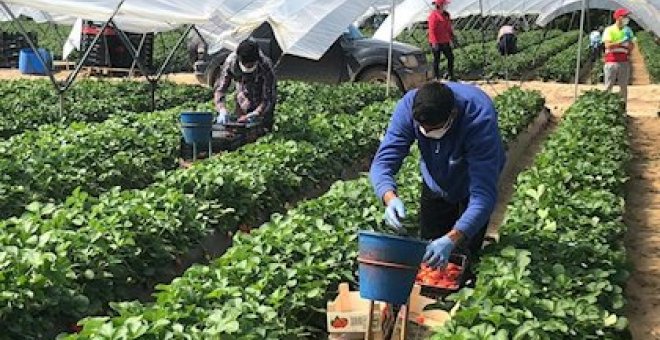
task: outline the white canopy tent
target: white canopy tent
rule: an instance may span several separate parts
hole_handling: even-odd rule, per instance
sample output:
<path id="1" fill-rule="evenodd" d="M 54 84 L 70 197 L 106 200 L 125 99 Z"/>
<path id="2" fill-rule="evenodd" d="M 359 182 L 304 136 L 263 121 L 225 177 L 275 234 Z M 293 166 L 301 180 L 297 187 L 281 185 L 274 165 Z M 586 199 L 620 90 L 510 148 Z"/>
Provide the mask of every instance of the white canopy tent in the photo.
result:
<path id="1" fill-rule="evenodd" d="M 449 3 L 447 9 L 453 18 L 458 18 L 472 16 L 484 17 L 491 16 L 505 16 L 538 15 L 536 22 L 541 26 L 545 26 L 558 16 L 580 10 L 580 34 L 577 45 L 581 45 L 584 31 L 587 10 L 592 8 L 611 10 L 621 7 L 631 10 L 631 17 L 642 27 L 660 36 L 660 0 L 564 0 L 558 1 L 546 0 L 515 1 L 511 0 L 474 0 L 470 1 L 454 1 Z M 397 6 L 374 34 L 374 38 L 386 41 L 391 41 L 403 31 L 418 22 L 425 21 L 432 7 L 432 0 L 405 0 Z M 577 97 L 579 82 L 581 48 L 578 49 L 576 61 L 575 80 L 575 96 Z"/>
<path id="2" fill-rule="evenodd" d="M 175 50 L 180 46 L 186 36 L 194 26 L 209 45 L 209 51 L 213 52 L 224 47 L 233 49 L 255 29 L 265 22 L 270 24 L 283 53 L 318 60 L 351 23 L 368 10 L 377 0 L 299 0 L 295 1 L 279 0 L 197 0 L 193 2 L 185 0 L 60 0 L 56 2 L 49 0 L 1 0 L 0 20 L 15 20 L 20 14 L 38 21 L 71 24 L 81 19 L 102 22 L 113 25 L 119 29 L 120 36 L 140 69 L 152 86 L 152 99 L 156 85 Z M 184 26 L 188 27 L 155 77 L 149 77 L 146 69 L 136 57 L 137 53 L 123 31 L 142 33 L 167 31 Z M 49 73 L 50 78 L 62 98 L 63 93 L 71 86 L 90 50 L 87 50 L 65 82 L 60 83 Z M 31 48 L 37 50 L 32 41 L 28 38 Z M 26 33 L 19 21 L 18 25 L 22 33 Z M 36 57 L 45 65 L 39 53 Z M 101 29 L 94 41 L 100 37 Z"/>
<path id="3" fill-rule="evenodd" d="M 611 10 L 622 7 L 627 8 L 631 13 L 630 17 L 638 24 L 646 30 L 654 32 L 658 36 L 660 36 L 660 0 L 634 1 L 610 0 L 590 0 L 586 2 L 589 9 L 600 9 Z M 567 0 L 550 3 L 544 7 L 536 22 L 541 26 L 545 26 L 558 16 L 575 11 L 579 11 L 581 7 L 581 0 Z"/>
<path id="4" fill-rule="evenodd" d="M 558 16 L 582 9 L 582 0 L 534 0 L 524 1 L 502 0 L 473 0 L 471 1 L 454 1 L 450 2 L 447 9 L 451 14 L 453 18 L 458 18 L 476 15 L 495 15 L 512 16 L 530 14 L 539 15 L 536 22 L 539 26 L 545 26 Z M 586 8 L 603 9 L 608 9 L 612 10 L 624 6 L 632 12 L 631 17 L 642 27 L 660 36 L 660 0 L 586 0 Z M 409 28 L 416 22 L 426 21 L 430 9 L 432 9 L 431 0 L 405 0 L 396 7 L 396 16 L 394 24 L 394 37 L 398 36 L 404 29 Z M 391 18 L 388 17 L 374 34 L 374 38 L 386 41 L 390 40 Z"/>
<path id="5" fill-rule="evenodd" d="M 296 1 L 276 0 L 197 0 L 193 2 L 182 0 L 61 0 L 56 2 L 48 0 L 4 0 L 15 15 L 23 14 L 36 20 L 72 24 L 77 18 L 105 22 L 116 12 L 112 21 L 122 30 L 141 33 L 166 31 L 185 25 L 194 24 L 208 43 L 211 52 L 224 47 L 233 48 L 256 28 L 264 22 L 270 23 L 283 52 L 312 59 L 319 59 L 327 49 L 345 30 L 348 25 L 365 12 L 376 0 L 300 0 Z M 0 20 L 9 20 L 12 18 L 4 11 L 0 11 Z"/>

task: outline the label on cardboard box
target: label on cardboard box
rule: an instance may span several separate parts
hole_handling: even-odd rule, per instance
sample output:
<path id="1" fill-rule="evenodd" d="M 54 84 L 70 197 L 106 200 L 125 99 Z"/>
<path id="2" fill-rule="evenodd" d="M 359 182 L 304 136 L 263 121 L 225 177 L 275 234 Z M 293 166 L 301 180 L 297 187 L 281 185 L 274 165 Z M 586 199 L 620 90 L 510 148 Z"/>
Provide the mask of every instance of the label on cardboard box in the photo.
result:
<path id="1" fill-rule="evenodd" d="M 327 328 L 331 333 L 336 332 L 366 332 L 367 326 L 368 313 L 360 312 L 329 312 L 327 315 Z M 375 311 L 372 320 L 372 330 L 377 331 L 380 327 L 380 317 L 379 313 Z"/>

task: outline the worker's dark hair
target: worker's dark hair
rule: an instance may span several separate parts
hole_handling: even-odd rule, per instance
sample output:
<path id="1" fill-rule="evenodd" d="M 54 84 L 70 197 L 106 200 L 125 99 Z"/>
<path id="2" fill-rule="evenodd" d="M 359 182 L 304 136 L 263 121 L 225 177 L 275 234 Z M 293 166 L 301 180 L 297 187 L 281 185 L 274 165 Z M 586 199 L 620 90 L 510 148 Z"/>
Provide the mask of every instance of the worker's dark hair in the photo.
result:
<path id="1" fill-rule="evenodd" d="M 418 90 L 413 101 L 413 119 L 420 123 L 431 125 L 438 125 L 448 120 L 455 104 L 455 98 L 451 89 L 443 83 L 436 81 L 432 81 L 421 86 Z"/>
<path id="2" fill-rule="evenodd" d="M 255 62 L 259 60 L 259 48 L 256 42 L 248 39 L 241 42 L 238 46 L 236 51 L 239 61 L 243 63 L 248 63 Z"/>

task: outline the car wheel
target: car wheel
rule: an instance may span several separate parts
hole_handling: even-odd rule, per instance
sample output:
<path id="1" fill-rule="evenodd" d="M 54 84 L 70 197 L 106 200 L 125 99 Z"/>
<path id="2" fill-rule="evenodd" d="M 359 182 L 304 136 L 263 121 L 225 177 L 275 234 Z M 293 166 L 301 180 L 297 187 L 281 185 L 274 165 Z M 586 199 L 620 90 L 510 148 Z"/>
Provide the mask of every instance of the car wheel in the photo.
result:
<path id="1" fill-rule="evenodd" d="M 387 80 L 387 71 L 385 67 L 378 67 L 376 68 L 371 68 L 365 71 L 359 76 L 357 80 L 363 82 L 382 84 L 386 84 Z M 391 86 L 396 87 L 403 92 L 404 90 L 402 83 L 397 74 L 393 72 L 391 75 L 390 82 Z"/>

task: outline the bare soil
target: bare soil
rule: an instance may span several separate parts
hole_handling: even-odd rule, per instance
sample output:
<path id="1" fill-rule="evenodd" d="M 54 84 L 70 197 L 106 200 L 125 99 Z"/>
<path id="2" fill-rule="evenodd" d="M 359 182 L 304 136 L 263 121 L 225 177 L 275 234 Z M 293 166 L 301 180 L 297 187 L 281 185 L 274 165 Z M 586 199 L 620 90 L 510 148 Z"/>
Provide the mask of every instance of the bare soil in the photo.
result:
<path id="1" fill-rule="evenodd" d="M 548 82 L 534 81 L 530 81 L 522 83 L 514 81 L 506 82 L 502 81 L 488 84 L 482 81 L 479 81 L 474 83 L 479 85 L 482 89 L 491 95 L 496 95 L 515 85 L 519 85 L 524 89 L 540 90 L 546 100 L 546 106 L 556 115 L 561 116 L 566 109 L 574 102 L 574 85 Z M 628 115 L 638 117 L 638 116 L 657 117 L 660 112 L 660 85 L 630 85 L 628 88 Z M 585 85 L 581 84 L 578 89 L 579 94 L 592 89 L 603 89 L 604 85 Z M 618 91 L 617 86 L 614 91 Z"/>
<path id="2" fill-rule="evenodd" d="M 639 49 L 639 45 L 635 44 L 630 56 L 632 68 L 631 83 L 637 85 L 648 85 L 652 83 L 643 57 Z"/>
<path id="3" fill-rule="evenodd" d="M 630 180 L 627 184 L 626 210 L 625 219 L 628 229 L 626 240 L 628 257 L 635 267 L 629 280 L 626 288 L 628 316 L 630 323 L 630 328 L 634 339 L 660 339 L 660 118 L 632 117 L 629 123 L 629 131 L 633 158 L 629 168 Z"/>

